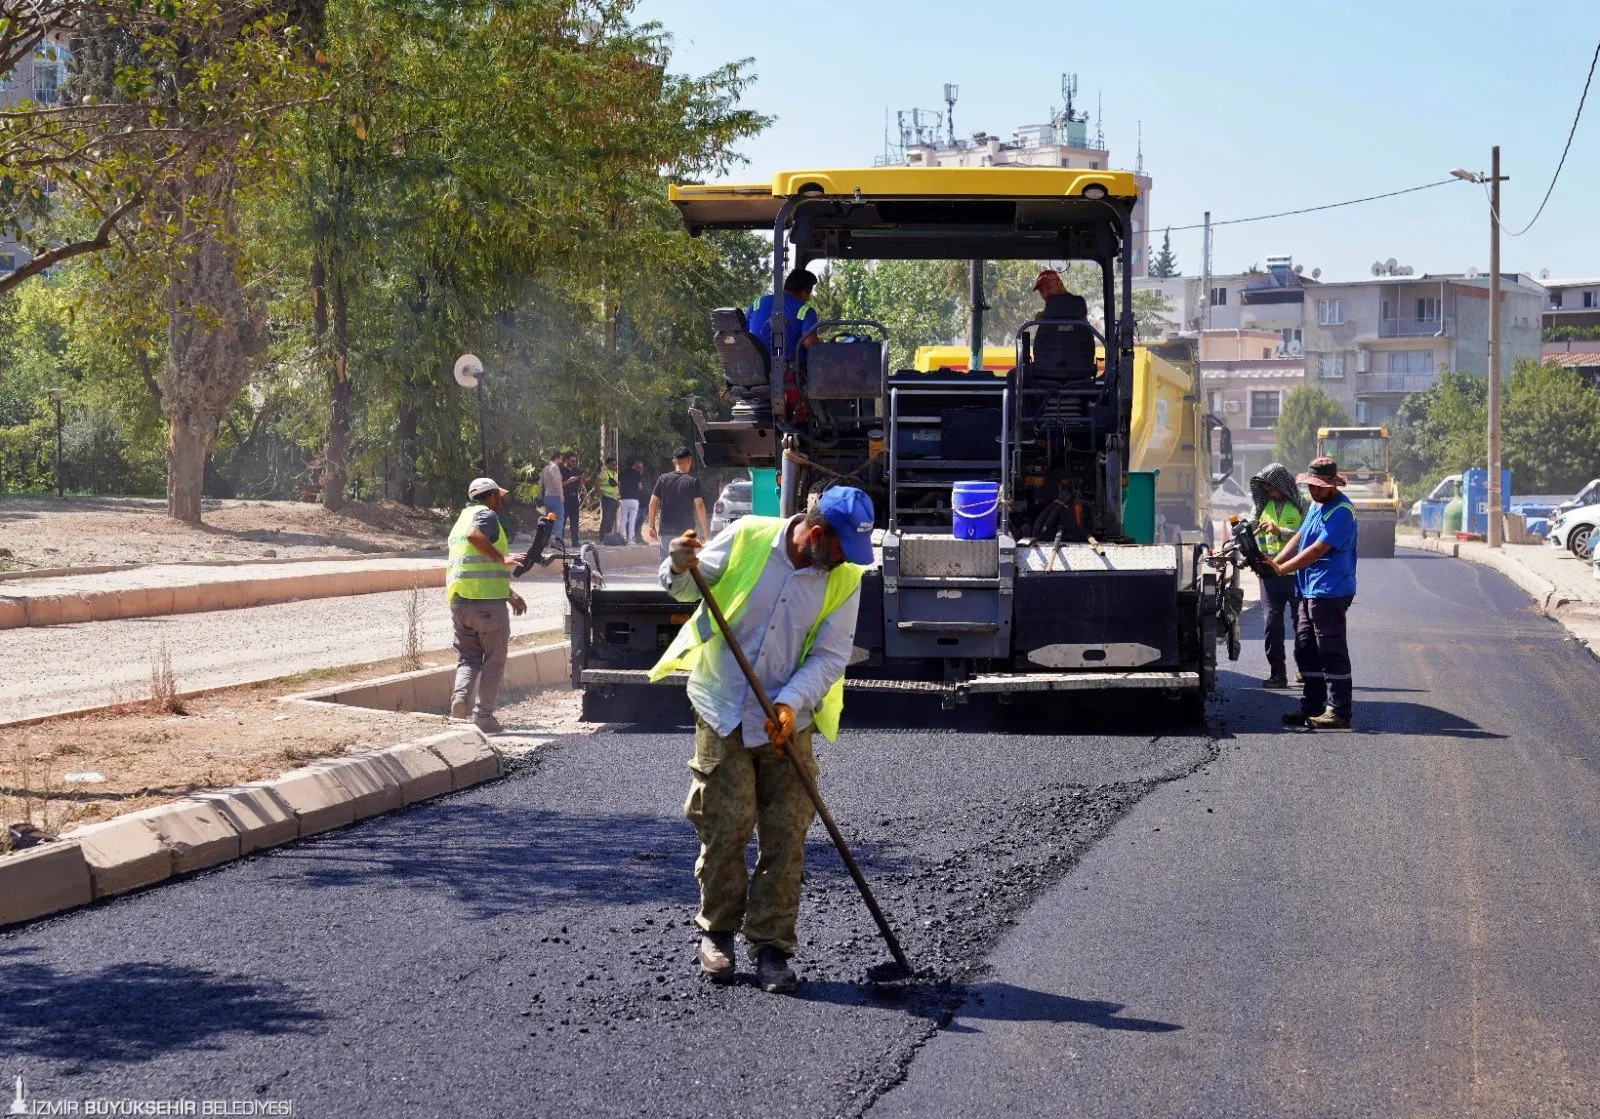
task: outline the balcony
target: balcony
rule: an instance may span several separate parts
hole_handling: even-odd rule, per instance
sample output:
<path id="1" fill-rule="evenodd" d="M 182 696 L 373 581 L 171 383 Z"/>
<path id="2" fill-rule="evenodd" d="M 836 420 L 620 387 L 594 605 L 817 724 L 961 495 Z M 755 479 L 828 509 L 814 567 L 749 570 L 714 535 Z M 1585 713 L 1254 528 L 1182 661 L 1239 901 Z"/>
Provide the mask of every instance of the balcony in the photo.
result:
<path id="1" fill-rule="evenodd" d="M 1379 325 L 1379 338 L 1390 338 L 1451 336 L 1453 332 L 1453 317 L 1444 317 L 1443 319 L 1419 320 L 1413 318 L 1381 319 Z"/>
<path id="2" fill-rule="evenodd" d="M 1433 386 L 1437 382 L 1438 372 L 1414 373 L 1358 373 L 1355 381 L 1356 395 L 1387 394 L 1404 394 L 1423 391 Z"/>

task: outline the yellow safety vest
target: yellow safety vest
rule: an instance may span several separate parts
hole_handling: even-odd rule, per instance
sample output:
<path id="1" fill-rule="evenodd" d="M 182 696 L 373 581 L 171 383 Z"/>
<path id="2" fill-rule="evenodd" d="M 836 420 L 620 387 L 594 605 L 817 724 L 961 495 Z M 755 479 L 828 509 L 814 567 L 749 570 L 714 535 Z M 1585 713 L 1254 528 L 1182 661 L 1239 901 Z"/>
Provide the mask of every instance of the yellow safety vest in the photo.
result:
<path id="1" fill-rule="evenodd" d="M 737 522 L 727 563 L 715 587 L 725 616 L 734 624 L 744 603 L 758 581 L 778 536 L 789 522 L 786 518 L 747 516 Z M 658 663 L 650 670 L 649 680 L 657 681 L 678 670 L 692 671 L 708 642 L 717 635 L 715 622 L 702 602 L 678 633 Z M 845 561 L 830 571 L 821 607 L 808 632 L 800 653 L 800 663 L 806 658 L 824 620 L 845 603 L 860 584 L 863 568 Z M 843 706 L 844 684 L 842 676 L 831 685 L 813 714 L 814 725 L 830 742 L 837 738 Z"/>
<path id="2" fill-rule="evenodd" d="M 464 509 L 452 528 L 448 540 L 449 556 L 446 587 L 447 602 L 458 598 L 473 600 L 507 600 L 510 593 L 510 572 L 504 565 L 493 561 L 474 548 L 468 540 L 476 513 L 485 506 L 475 502 Z M 508 545 L 504 527 L 501 522 L 494 545 L 504 557 Z"/>
<path id="3" fill-rule="evenodd" d="M 1289 501 L 1267 502 L 1263 508 L 1263 516 L 1271 520 L 1281 529 L 1291 534 L 1300 528 L 1302 517 L 1298 509 Z M 1280 540 L 1273 534 L 1264 531 L 1257 533 L 1257 544 L 1268 559 L 1275 557 L 1287 540 Z"/>
<path id="4" fill-rule="evenodd" d="M 608 470 L 602 474 L 598 487 L 599 492 L 602 496 L 616 499 L 620 497 L 618 473 Z"/>

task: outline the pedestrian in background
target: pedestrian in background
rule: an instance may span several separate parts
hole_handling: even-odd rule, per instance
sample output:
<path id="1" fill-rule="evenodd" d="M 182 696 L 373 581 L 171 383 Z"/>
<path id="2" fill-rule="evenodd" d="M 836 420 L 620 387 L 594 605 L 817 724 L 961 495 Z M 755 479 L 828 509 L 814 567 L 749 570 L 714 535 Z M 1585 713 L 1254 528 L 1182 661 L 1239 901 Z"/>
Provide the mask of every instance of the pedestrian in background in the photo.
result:
<path id="1" fill-rule="evenodd" d="M 491 478 L 479 477 L 468 485 L 469 502 L 457 519 L 449 535 L 446 593 L 451 613 L 458 661 L 449 713 L 453 721 L 470 721 L 489 734 L 503 729 L 494 714 L 507 658 L 511 610 L 520 615 L 526 611 L 526 602 L 510 587 L 511 569 L 523 561 L 524 555 L 508 553 L 508 535 L 499 514 L 507 492 Z"/>
<path id="2" fill-rule="evenodd" d="M 1295 659 L 1304 681 L 1300 710 L 1283 715 L 1285 725 L 1329 729 L 1349 729 L 1352 719 L 1352 669 L 1347 640 L 1346 616 L 1356 594 L 1357 528 L 1354 506 L 1340 490 L 1349 483 L 1332 458 L 1320 456 L 1296 481 L 1307 486 L 1313 503 L 1300 528 L 1271 563 L 1279 574 L 1296 574 L 1299 601 L 1296 610 Z"/>
<path id="3" fill-rule="evenodd" d="M 620 498 L 620 532 L 626 544 L 644 543 L 639 516 L 639 508 L 644 495 L 645 478 L 643 460 L 634 459 L 627 470 L 622 471 L 619 484 Z"/>
<path id="4" fill-rule="evenodd" d="M 602 507 L 600 537 L 602 544 L 615 533 L 617 515 L 620 502 L 620 483 L 617 458 L 609 457 L 605 461 L 596 486 L 601 498 Z"/>
<path id="5" fill-rule="evenodd" d="M 562 463 L 564 459 L 564 453 L 560 451 L 551 453 L 548 465 L 544 468 L 540 479 L 541 495 L 545 509 L 555 517 L 556 534 L 560 536 L 564 515 L 564 497 Z"/>
<path id="6" fill-rule="evenodd" d="M 565 512 L 565 530 L 562 537 L 570 547 L 576 548 L 580 542 L 580 528 L 579 524 L 581 488 L 584 478 L 581 473 L 579 457 L 576 453 L 569 450 L 564 453 L 561 470 L 562 478 L 563 501 Z"/>
<path id="7" fill-rule="evenodd" d="M 673 452 L 674 471 L 659 476 L 652 491 L 647 514 L 647 529 L 656 538 L 660 560 L 665 562 L 671 540 L 686 531 L 697 527 L 702 541 L 709 539 L 708 519 L 700 480 L 690 473 L 693 462 L 692 451 L 686 446 L 681 446 Z"/>
<path id="8" fill-rule="evenodd" d="M 1300 528 L 1306 511 L 1306 501 L 1301 495 L 1293 475 L 1282 463 L 1273 462 L 1250 479 L 1250 489 L 1255 508 L 1251 518 L 1257 543 L 1264 558 L 1275 557 Z M 1297 597 L 1297 580 L 1295 575 L 1260 575 L 1261 605 L 1265 626 L 1264 644 L 1270 675 L 1262 684 L 1267 688 L 1287 688 L 1285 625 L 1293 626 Z"/>

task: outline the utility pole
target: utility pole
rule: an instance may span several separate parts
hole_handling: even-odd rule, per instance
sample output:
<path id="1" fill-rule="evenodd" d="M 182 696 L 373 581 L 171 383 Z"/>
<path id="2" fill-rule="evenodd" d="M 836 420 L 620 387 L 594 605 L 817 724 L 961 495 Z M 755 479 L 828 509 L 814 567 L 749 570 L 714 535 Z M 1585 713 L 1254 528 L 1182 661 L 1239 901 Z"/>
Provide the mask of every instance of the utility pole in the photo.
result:
<path id="1" fill-rule="evenodd" d="M 1492 148 L 1490 181 L 1491 207 L 1489 300 L 1487 441 L 1488 453 L 1488 480 L 1487 543 L 1492 550 L 1502 547 L 1502 515 L 1500 436 L 1501 342 L 1500 315 L 1500 216 L 1501 201 L 1500 148 L 1496 144 Z"/>
<path id="2" fill-rule="evenodd" d="M 1201 297 L 1203 301 L 1203 312 L 1200 320 L 1202 330 L 1211 328 L 1211 294 L 1210 290 L 1211 270 L 1211 237 L 1210 212 L 1205 211 L 1203 221 L 1202 272 L 1202 286 Z"/>

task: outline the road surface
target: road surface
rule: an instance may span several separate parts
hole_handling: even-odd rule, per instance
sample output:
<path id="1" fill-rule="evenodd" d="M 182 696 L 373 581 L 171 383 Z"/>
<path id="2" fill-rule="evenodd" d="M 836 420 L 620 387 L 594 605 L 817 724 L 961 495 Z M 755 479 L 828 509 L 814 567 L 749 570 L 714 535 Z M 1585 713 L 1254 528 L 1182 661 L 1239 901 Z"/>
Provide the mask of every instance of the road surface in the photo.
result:
<path id="1" fill-rule="evenodd" d="M 506 780 L 140 894 L 0 935 L 0 1076 L 23 1075 L 39 1098 L 293 1099 L 298 1116 L 615 1115 L 1489 1116 L 1594 1114 L 1600 1107 L 1600 986 L 1595 895 L 1600 876 L 1600 746 L 1592 729 L 1598 667 L 1499 575 L 1442 557 L 1419 555 L 1362 564 L 1362 595 L 1352 617 L 1360 733 L 1281 733 L 1272 726 L 1288 701 L 1250 686 L 1264 667 L 1254 649 L 1225 680 L 1206 734 L 1171 728 L 1142 700 L 1139 727 L 1097 711 L 1073 727 L 972 724 L 952 730 L 852 729 L 823 758 L 826 791 L 925 978 L 902 989 L 874 989 L 861 975 L 886 955 L 820 831 L 812 837 L 797 998 L 704 986 L 693 973 L 693 836 L 680 817 L 687 735 L 621 728 L 556 740 Z"/>

